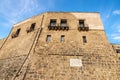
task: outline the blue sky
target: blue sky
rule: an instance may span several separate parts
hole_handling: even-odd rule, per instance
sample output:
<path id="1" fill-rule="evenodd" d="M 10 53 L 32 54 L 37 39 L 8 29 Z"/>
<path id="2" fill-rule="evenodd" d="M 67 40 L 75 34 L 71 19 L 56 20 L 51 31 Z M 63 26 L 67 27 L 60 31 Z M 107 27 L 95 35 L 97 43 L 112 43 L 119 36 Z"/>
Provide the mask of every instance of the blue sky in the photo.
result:
<path id="1" fill-rule="evenodd" d="M 26 19 L 41 13 L 48 11 L 62 11 L 67 12 L 71 11 L 78 12 L 76 11 L 83 12 L 100 12 L 102 20 L 104 25 L 105 31 L 110 42 L 111 43 L 113 43 L 120 44 L 120 8 L 119 3 L 120 5 L 120 0 L 1 0 L 0 3 L 0 39 L 1 39 L 7 36 L 9 33 L 13 25 L 14 24 L 18 22 Z"/>

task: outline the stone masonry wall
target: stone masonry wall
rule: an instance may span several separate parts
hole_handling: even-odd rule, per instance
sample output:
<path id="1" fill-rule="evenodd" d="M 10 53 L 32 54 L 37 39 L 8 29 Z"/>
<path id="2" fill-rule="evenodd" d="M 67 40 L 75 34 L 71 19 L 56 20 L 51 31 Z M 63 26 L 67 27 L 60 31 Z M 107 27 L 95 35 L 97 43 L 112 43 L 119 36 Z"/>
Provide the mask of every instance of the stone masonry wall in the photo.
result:
<path id="1" fill-rule="evenodd" d="M 21 76 L 15 80 L 23 79 L 26 80 L 118 80 L 120 79 L 119 74 L 119 70 L 118 61 L 117 63 L 118 58 L 112 47 L 109 43 L 109 41 L 108 41 L 104 31 L 102 27 L 101 27 L 100 31 L 98 28 L 94 28 L 95 26 L 93 28 L 95 29 L 91 29 L 88 31 L 78 31 L 77 28 L 77 22 L 78 18 L 68 13 L 47 13 L 45 18 L 46 18 L 44 26 L 42 32 L 40 36 L 37 44 L 35 48 L 35 50 L 33 54 L 30 54 L 29 59 L 27 63 L 29 67 L 27 68 L 25 74 L 23 78 L 20 78 Z M 60 21 L 60 19 L 67 19 L 69 24 L 70 30 L 66 31 L 62 31 L 58 30 L 57 31 L 53 30 L 49 31 L 48 28 L 48 24 L 49 26 L 50 19 L 57 19 L 57 23 L 61 22 Z M 74 67 L 69 64 L 71 64 L 70 60 L 73 59 L 77 59 L 82 61 L 82 66 L 76 67 Z M 99 18 L 99 17 L 94 19 L 90 18 L 85 18 L 88 25 L 89 25 L 89 20 L 91 20 L 91 23 L 95 23 L 92 21 L 97 20 L 95 21 L 98 23 L 94 25 L 97 25 L 102 26 L 101 22 L 99 22 L 100 20 L 97 21 Z M 50 42 L 46 42 L 46 39 L 47 35 L 51 35 L 51 40 Z M 61 42 L 60 39 L 61 35 L 65 35 L 65 42 Z M 83 43 L 83 41 L 82 36 L 86 36 L 87 40 L 87 43 Z M 22 69 L 21 72 L 24 72 L 25 69 Z"/>
<path id="2" fill-rule="evenodd" d="M 29 53 L 32 48 L 31 48 L 35 41 L 34 41 L 39 30 L 40 27 L 41 29 L 41 23 L 43 15 L 39 15 L 41 16 L 32 17 L 29 21 L 27 20 L 18 24 L 14 25 L 14 26 L 5 43 L 1 49 L 0 52 L 0 80 L 12 80 L 17 73 L 21 67 L 24 63 L 24 62 L 26 59 Z M 26 31 L 27 27 L 30 27 L 32 23 L 36 23 L 34 31 L 27 33 Z M 12 33 L 16 31 L 18 29 L 21 28 L 21 30 L 18 36 L 18 37 L 13 38 L 11 37 Z M 2 44 L 2 41 L 1 42 Z"/>
<path id="3" fill-rule="evenodd" d="M 26 56 L 27 55 L 25 55 L 21 56 L 13 57 L 5 59 L 0 59 L 0 80 L 12 80 L 12 78 L 14 75 L 15 74 L 16 74 L 18 70 L 21 66 Z"/>
<path id="4" fill-rule="evenodd" d="M 53 80 L 93 80 L 119 80 L 119 75 L 115 74 L 118 73 L 117 70 L 116 56 L 112 48 L 108 43 L 104 42 L 98 38 L 95 42 L 96 42 L 95 46 L 91 45 L 95 43 L 91 41 L 95 39 L 94 38 L 98 36 L 98 34 L 104 34 L 104 31 L 89 31 L 84 33 L 88 34 L 87 33 L 93 37 L 89 38 L 86 39 L 89 41 L 85 44 L 82 43 L 82 41 L 76 41 L 75 42 L 76 38 L 74 38 L 74 40 L 70 42 L 71 39 L 67 38 L 67 35 L 65 38 L 65 42 L 61 43 L 59 40 L 61 39 L 56 37 L 58 37 L 59 36 L 54 36 L 55 34 L 55 33 L 51 33 L 53 34 L 51 35 L 55 37 L 53 37 L 51 42 L 50 43 L 46 43 L 44 38 L 44 41 L 40 38 L 37 46 L 36 47 L 34 55 L 31 56 L 31 60 L 29 60 L 30 64 L 25 80 L 35 79 L 36 80 L 41 80 L 39 79 L 48 80 L 46 79 Z M 82 61 L 82 67 L 71 67 L 70 64 L 70 59 L 81 59 Z M 42 33 L 40 37 L 45 36 L 45 33 Z M 69 31 L 65 33 L 73 33 Z M 93 35 L 92 33 L 97 33 Z M 71 37 L 76 37 L 74 36 L 70 35 L 72 36 Z M 60 34 L 57 32 L 56 34 Z M 105 39 L 105 36 L 101 36 L 104 37 Z M 63 31 L 62 33 L 64 33 Z M 80 32 L 79 34 L 81 34 Z M 98 40 L 98 44 L 97 42 Z M 55 38 L 57 39 L 54 39 Z"/>
<path id="5" fill-rule="evenodd" d="M 11 32 L 10 35 L 7 40 L 3 47 L 0 51 L 0 59 L 12 57 L 26 54 L 28 53 L 33 42 L 36 34 L 37 34 L 37 32 L 40 27 L 41 22 L 42 18 L 42 14 L 41 16 L 37 16 L 32 18 L 28 21 L 27 22 L 20 24 L 19 22 L 19 25 L 14 25 L 14 27 Z M 26 32 L 26 28 L 31 26 L 32 23 L 36 23 L 35 28 L 35 30 L 29 33 Z M 11 37 L 12 33 L 16 31 L 18 29 L 21 28 L 20 32 L 18 36 L 19 37 L 13 38 Z M 7 55 L 4 55 L 5 54 Z"/>
<path id="6" fill-rule="evenodd" d="M 4 42 L 6 38 L 2 39 L 0 41 L 0 48 Z"/>
<path id="7" fill-rule="evenodd" d="M 120 67 L 119 65 L 120 63 L 117 55 L 110 44 L 106 37 L 102 23 L 100 18 L 99 13 L 65 13 L 52 12 L 48 12 L 44 14 L 43 22 L 42 21 L 42 14 L 41 16 L 39 15 L 35 17 L 26 20 L 22 22 L 15 25 L 14 26 L 14 30 L 13 28 L 12 32 L 16 31 L 16 29 L 21 28 L 22 30 L 19 36 L 19 37 L 13 39 L 12 40 L 10 36 L 6 42 L 6 43 L 0 51 L 0 73 L 4 72 L 0 79 L 17 80 L 119 80 L 120 78 Z M 61 19 L 67 19 L 67 22 L 70 29 L 68 31 L 64 30 L 48 30 L 48 26 L 50 22 L 50 19 L 57 19 L 57 23 L 59 24 Z M 89 31 L 78 31 L 78 20 L 81 20 L 79 19 L 84 19 L 86 25 L 87 23 L 89 27 Z M 28 34 L 25 32 L 26 28 L 26 26 L 31 26 L 29 25 L 35 21 L 36 23 L 37 21 L 37 29 L 32 32 Z M 42 27 L 42 31 L 40 35 L 39 34 L 34 42 L 35 35 L 36 33 L 37 35 L 37 30 L 40 27 Z M 46 39 L 47 35 L 51 35 L 51 41 L 46 43 Z M 29 55 L 27 54 L 33 41 L 34 43 L 35 42 Z M 63 42 L 60 41 L 62 35 L 66 36 L 65 37 L 65 41 Z M 87 42 L 83 44 L 83 36 L 86 36 Z M 11 67 L 11 65 L 16 63 L 19 65 L 15 65 Z M 14 57 L 9 59 L 6 59 L 10 57 Z M 41 21 L 42 23 L 44 24 L 40 25 Z M 25 61 L 26 57 L 27 55 L 27 60 Z M 9 62 L 8 64 L 8 60 L 12 60 Z M 72 63 L 72 60 L 76 60 L 74 61 Z M 25 62 L 23 65 L 24 60 Z M 10 65 L 9 67 L 6 66 Z"/>

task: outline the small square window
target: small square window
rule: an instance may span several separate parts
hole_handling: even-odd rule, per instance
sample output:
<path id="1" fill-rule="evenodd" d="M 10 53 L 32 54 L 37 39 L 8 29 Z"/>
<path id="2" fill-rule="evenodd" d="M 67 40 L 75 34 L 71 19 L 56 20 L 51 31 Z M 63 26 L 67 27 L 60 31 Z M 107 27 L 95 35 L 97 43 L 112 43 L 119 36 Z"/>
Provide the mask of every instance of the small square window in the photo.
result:
<path id="1" fill-rule="evenodd" d="M 47 35 L 46 42 L 50 42 L 51 40 L 51 35 Z"/>
<path id="2" fill-rule="evenodd" d="M 82 36 L 83 40 L 83 43 L 87 43 L 86 36 Z"/>
<path id="3" fill-rule="evenodd" d="M 118 53 L 120 53 L 120 50 L 118 49 L 115 51 Z"/>
<path id="4" fill-rule="evenodd" d="M 67 20 L 65 19 L 61 19 L 61 23 L 60 26 L 67 26 Z"/>
<path id="5" fill-rule="evenodd" d="M 50 22 L 50 26 L 56 26 L 56 19 L 51 19 Z"/>
<path id="6" fill-rule="evenodd" d="M 65 40 L 65 35 L 61 35 L 61 42 L 64 42 Z"/>

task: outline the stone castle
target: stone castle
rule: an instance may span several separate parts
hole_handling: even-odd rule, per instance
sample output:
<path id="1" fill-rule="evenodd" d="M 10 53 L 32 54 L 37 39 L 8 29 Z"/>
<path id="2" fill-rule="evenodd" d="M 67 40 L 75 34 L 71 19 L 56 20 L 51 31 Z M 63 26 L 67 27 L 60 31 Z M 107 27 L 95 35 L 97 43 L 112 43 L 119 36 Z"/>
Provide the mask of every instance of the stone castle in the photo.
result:
<path id="1" fill-rule="evenodd" d="M 10 33 L 7 38 L 0 40 L 0 80 L 120 80 L 120 46 L 118 45 L 114 45 L 110 44 L 106 36 L 103 25 L 100 16 L 101 15 L 97 12 L 47 12 L 30 18 L 14 25 Z"/>

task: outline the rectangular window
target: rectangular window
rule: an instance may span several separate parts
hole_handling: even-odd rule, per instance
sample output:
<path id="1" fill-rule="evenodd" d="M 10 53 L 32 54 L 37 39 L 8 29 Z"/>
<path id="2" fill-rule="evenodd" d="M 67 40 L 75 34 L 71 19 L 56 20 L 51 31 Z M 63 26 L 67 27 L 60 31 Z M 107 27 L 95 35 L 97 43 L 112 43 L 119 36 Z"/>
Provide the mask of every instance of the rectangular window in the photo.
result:
<path id="1" fill-rule="evenodd" d="M 50 26 L 56 26 L 56 19 L 51 19 L 50 22 Z"/>
<path id="2" fill-rule="evenodd" d="M 116 50 L 117 53 L 120 53 L 120 50 Z"/>
<path id="3" fill-rule="evenodd" d="M 34 24 L 31 24 L 30 30 L 33 31 L 35 27 L 36 23 L 32 23 Z"/>
<path id="4" fill-rule="evenodd" d="M 51 35 L 47 35 L 46 42 L 50 42 L 51 40 Z"/>
<path id="5" fill-rule="evenodd" d="M 84 20 L 79 20 L 79 27 L 84 27 Z"/>
<path id="6" fill-rule="evenodd" d="M 82 36 L 83 40 L 83 43 L 87 43 L 86 36 Z"/>
<path id="7" fill-rule="evenodd" d="M 60 27 L 61 26 L 62 27 L 66 27 L 67 25 L 67 20 L 65 19 L 61 19 Z"/>
<path id="8" fill-rule="evenodd" d="M 64 42 L 65 40 L 65 35 L 61 35 L 61 42 Z"/>
<path id="9" fill-rule="evenodd" d="M 16 35 L 19 35 L 21 29 L 19 28 L 18 30 L 17 28 Z"/>

